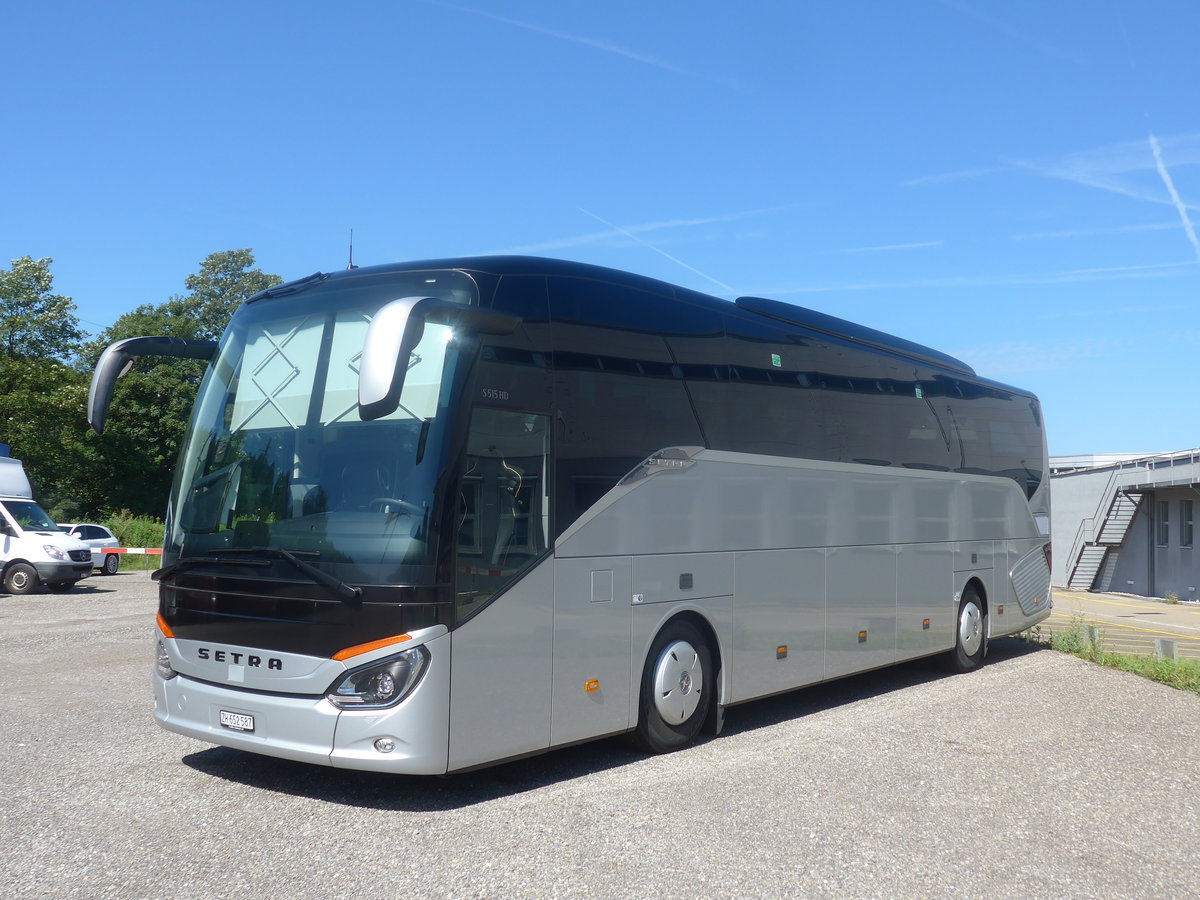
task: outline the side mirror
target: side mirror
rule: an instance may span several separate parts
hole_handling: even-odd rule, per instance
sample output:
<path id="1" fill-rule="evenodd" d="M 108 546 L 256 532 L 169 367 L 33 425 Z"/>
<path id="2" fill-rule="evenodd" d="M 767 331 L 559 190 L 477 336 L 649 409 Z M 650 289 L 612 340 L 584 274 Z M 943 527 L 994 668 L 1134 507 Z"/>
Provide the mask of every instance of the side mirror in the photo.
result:
<path id="1" fill-rule="evenodd" d="M 364 341 L 360 364 L 358 393 L 360 418 L 365 421 L 385 417 L 397 409 L 403 389 L 411 355 L 423 336 L 426 323 L 447 324 L 470 332 L 497 335 L 512 334 L 523 321 L 518 316 L 464 305 L 436 298 L 407 297 L 387 303 L 372 319 Z"/>
<path id="2" fill-rule="evenodd" d="M 195 359 L 212 361 L 219 345 L 215 342 L 192 340 L 166 336 L 129 338 L 112 343 L 104 350 L 95 367 L 89 391 L 87 413 L 88 424 L 97 435 L 102 433 L 117 380 L 129 371 L 140 356 L 149 355 Z"/>

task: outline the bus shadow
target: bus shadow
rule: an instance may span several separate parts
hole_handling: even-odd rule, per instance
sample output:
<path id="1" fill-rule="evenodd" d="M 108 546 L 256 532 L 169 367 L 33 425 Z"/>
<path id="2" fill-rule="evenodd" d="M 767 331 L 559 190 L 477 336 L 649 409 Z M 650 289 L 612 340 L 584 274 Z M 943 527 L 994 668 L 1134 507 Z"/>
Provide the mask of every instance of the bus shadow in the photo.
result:
<path id="1" fill-rule="evenodd" d="M 262 756 L 217 746 L 184 756 L 183 763 L 197 772 L 258 789 L 366 809 L 415 812 L 443 811 L 464 808 L 647 760 L 644 754 L 628 748 L 619 737 L 556 750 L 471 772 L 441 776 L 411 776 L 342 770 Z M 937 671 L 929 661 L 916 661 L 739 705 L 728 710 L 723 735 L 743 734 L 823 711 L 949 677 L 947 673 Z M 1042 647 L 1013 639 L 1000 639 L 989 645 L 990 662 L 1040 652 Z"/>

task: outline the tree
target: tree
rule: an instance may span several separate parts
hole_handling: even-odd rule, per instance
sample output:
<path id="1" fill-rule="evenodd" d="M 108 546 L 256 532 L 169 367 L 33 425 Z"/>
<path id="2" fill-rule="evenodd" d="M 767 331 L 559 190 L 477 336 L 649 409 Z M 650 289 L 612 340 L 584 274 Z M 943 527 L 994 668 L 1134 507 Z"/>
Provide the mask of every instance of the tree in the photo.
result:
<path id="1" fill-rule="evenodd" d="M 201 271 L 185 278 L 185 285 L 190 293 L 182 299 L 188 314 L 194 317 L 197 324 L 196 338 L 214 340 L 219 339 L 232 315 L 244 300 L 265 289 L 281 283 L 282 279 L 277 275 L 266 274 L 254 267 L 254 257 L 250 248 L 211 254 L 201 264 Z"/>
<path id="2" fill-rule="evenodd" d="M 24 257 L 12 261 L 12 268 L 0 271 L 0 441 L 10 444 L 13 455 L 23 460 L 37 497 L 52 505 L 55 500 L 88 492 L 86 485 L 95 463 L 94 450 L 85 442 L 82 412 L 87 389 L 85 377 L 62 362 L 79 351 L 83 337 L 71 298 L 53 292 L 52 259 Z"/>
<path id="3" fill-rule="evenodd" d="M 28 256 L 13 260 L 11 269 L 0 271 L 0 353 L 9 358 L 47 358 L 65 360 L 76 353 L 83 338 L 71 298 L 52 293 L 53 276 L 50 271 L 51 258 L 35 260 Z"/>

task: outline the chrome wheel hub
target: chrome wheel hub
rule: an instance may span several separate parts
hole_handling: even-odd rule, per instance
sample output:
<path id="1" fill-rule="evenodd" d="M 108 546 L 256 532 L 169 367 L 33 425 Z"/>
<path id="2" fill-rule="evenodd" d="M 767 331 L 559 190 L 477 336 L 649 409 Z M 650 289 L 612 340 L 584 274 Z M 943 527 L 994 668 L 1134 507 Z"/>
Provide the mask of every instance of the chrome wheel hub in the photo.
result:
<path id="1" fill-rule="evenodd" d="M 699 655 L 693 646 L 685 641 L 676 641 L 665 647 L 655 667 L 653 686 L 655 708 L 664 721 L 670 724 L 682 724 L 694 713 L 700 702 L 703 688 L 703 673 Z"/>
<path id="2" fill-rule="evenodd" d="M 969 656 L 973 656 L 977 654 L 982 644 L 983 638 L 983 618 L 981 609 L 974 600 L 964 603 L 960 611 L 959 624 L 959 641 L 964 652 Z"/>

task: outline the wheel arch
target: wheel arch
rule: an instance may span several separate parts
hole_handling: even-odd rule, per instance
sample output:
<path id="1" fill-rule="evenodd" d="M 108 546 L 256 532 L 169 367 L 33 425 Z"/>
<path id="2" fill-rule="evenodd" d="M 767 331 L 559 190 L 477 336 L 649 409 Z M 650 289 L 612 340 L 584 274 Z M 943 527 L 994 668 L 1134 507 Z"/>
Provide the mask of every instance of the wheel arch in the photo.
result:
<path id="1" fill-rule="evenodd" d="M 981 578 L 977 575 L 972 575 L 963 586 L 959 596 L 959 601 L 969 590 L 973 590 L 977 597 L 979 598 L 985 622 L 990 636 L 990 618 L 989 601 L 987 589 Z"/>
<path id="2" fill-rule="evenodd" d="M 24 564 L 33 566 L 36 572 L 36 565 L 32 562 L 24 558 L 19 557 L 4 560 L 0 565 L 0 581 L 6 575 L 10 568 L 18 564 Z"/>

